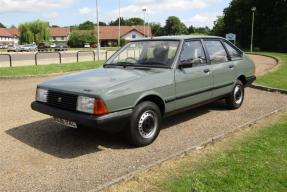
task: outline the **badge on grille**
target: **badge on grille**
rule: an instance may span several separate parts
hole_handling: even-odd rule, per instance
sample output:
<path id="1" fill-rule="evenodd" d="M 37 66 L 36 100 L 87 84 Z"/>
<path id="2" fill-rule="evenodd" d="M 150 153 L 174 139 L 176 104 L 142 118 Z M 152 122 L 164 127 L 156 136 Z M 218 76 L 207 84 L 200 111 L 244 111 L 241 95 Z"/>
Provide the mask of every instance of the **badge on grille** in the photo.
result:
<path id="1" fill-rule="evenodd" d="M 57 100 L 57 102 L 62 102 L 62 98 L 60 97 L 58 97 Z"/>

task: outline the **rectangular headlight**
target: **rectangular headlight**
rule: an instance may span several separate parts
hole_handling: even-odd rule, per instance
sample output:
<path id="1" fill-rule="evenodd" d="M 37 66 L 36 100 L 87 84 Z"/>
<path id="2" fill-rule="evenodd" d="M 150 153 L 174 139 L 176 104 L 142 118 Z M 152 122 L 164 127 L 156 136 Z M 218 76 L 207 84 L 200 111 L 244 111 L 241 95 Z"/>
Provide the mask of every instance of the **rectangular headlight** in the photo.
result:
<path id="1" fill-rule="evenodd" d="M 94 112 L 94 107 L 95 99 L 93 98 L 88 97 L 84 96 L 78 96 L 77 103 L 77 111 L 83 112 L 91 114 L 95 113 Z"/>
<path id="2" fill-rule="evenodd" d="M 36 95 L 36 101 L 43 102 L 45 102 L 46 104 L 47 100 L 48 90 L 40 88 L 37 88 Z"/>

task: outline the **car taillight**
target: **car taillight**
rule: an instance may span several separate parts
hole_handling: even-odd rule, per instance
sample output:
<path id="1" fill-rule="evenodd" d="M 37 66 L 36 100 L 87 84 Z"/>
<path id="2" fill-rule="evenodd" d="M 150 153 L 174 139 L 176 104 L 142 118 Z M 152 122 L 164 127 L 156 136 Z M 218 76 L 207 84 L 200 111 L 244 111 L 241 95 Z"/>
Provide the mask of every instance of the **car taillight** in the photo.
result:
<path id="1" fill-rule="evenodd" d="M 100 99 L 96 99 L 94 105 L 94 114 L 97 115 L 103 115 L 108 113 L 108 111 L 104 102 L 102 102 L 104 101 Z"/>

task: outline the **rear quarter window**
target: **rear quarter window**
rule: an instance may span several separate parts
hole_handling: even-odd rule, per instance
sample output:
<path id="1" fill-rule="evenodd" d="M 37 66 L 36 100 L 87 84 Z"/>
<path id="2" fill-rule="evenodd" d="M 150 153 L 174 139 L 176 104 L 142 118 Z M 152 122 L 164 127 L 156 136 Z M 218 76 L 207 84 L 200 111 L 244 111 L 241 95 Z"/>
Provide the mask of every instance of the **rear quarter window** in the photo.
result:
<path id="1" fill-rule="evenodd" d="M 227 50 L 232 61 L 233 60 L 237 60 L 242 58 L 242 53 L 239 51 L 234 47 L 228 43 L 224 41 L 223 43 Z"/>
<path id="2" fill-rule="evenodd" d="M 211 64 L 215 64 L 227 62 L 228 60 L 228 56 L 225 50 L 225 49 L 220 41 L 221 40 L 204 40 L 204 43 L 210 58 Z"/>

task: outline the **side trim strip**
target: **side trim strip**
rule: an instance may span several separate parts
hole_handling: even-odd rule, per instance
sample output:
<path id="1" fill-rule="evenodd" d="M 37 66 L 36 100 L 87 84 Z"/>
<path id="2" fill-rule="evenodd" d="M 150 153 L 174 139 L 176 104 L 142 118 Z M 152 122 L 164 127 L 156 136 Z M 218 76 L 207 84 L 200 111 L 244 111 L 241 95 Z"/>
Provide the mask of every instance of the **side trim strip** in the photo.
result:
<path id="1" fill-rule="evenodd" d="M 172 102 L 176 100 L 182 99 L 196 95 L 206 92 L 222 88 L 233 85 L 234 83 L 235 82 L 231 82 L 229 83 L 228 83 L 218 86 L 210 88 L 203 90 L 193 93 L 186 94 L 182 95 L 172 98 L 166 99 L 165 102 L 168 103 Z"/>

